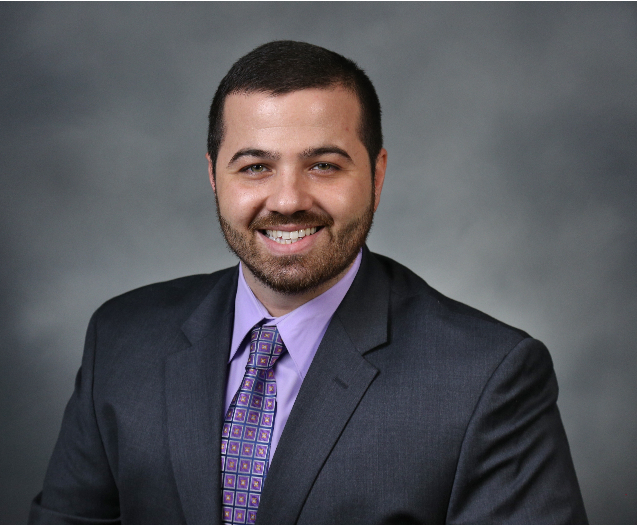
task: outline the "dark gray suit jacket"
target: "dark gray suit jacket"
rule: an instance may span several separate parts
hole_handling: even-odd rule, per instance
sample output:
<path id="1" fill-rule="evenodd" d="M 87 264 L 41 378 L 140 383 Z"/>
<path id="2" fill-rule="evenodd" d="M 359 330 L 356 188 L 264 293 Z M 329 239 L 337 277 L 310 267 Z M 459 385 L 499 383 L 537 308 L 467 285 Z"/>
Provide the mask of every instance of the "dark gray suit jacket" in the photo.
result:
<path id="1" fill-rule="evenodd" d="M 346 297 L 336 311 L 303 384 L 280 441 L 264 486 L 257 521 L 258 525 L 446 524 L 583 524 L 587 522 L 564 431 L 556 405 L 558 389 L 550 356 L 542 343 L 475 310 L 442 296 L 405 267 L 365 249 L 361 267 Z M 30 524 L 214 525 L 220 523 L 220 437 L 238 269 L 234 268 L 209 275 L 194 276 L 145 287 L 109 301 L 96 312 L 89 325 L 83 361 L 41 493 L 33 502 Z"/>

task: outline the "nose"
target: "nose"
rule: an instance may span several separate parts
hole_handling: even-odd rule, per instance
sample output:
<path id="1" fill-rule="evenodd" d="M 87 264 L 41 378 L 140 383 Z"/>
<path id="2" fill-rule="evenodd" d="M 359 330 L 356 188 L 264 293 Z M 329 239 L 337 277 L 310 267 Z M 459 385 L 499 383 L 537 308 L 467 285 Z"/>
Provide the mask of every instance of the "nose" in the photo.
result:
<path id="1" fill-rule="evenodd" d="M 290 169 L 281 171 L 273 178 L 269 194 L 266 205 L 269 211 L 279 213 L 283 215 L 290 216 L 296 212 L 309 210 L 312 206 L 313 202 L 310 191 L 310 182 L 302 171 Z"/>

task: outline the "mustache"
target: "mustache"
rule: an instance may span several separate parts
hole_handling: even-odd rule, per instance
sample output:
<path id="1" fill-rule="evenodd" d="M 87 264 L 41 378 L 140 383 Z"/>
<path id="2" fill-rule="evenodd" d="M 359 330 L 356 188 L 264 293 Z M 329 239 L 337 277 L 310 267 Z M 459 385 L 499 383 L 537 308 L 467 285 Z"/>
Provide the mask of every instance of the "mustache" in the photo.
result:
<path id="1" fill-rule="evenodd" d="M 302 225 L 306 227 L 325 226 L 329 227 L 333 225 L 334 221 L 331 216 L 326 213 L 321 213 L 306 211 L 299 211 L 290 215 L 286 215 L 275 212 L 269 214 L 265 216 L 258 217 L 253 220 L 248 227 L 253 232 L 258 230 L 273 229 L 278 226 L 284 226 L 292 224 L 297 225 Z"/>

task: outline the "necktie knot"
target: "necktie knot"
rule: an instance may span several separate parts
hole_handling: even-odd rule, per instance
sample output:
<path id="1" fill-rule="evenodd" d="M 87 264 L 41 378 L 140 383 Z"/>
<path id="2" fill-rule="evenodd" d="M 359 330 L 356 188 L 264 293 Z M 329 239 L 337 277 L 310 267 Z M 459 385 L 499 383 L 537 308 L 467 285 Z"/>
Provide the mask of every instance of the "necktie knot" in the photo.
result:
<path id="1" fill-rule="evenodd" d="M 273 368 L 275 363 L 285 350 L 282 339 L 276 326 L 256 326 L 251 333 L 250 351 L 248 361 L 246 365 L 246 370 L 252 369 L 261 370 L 269 370 Z"/>

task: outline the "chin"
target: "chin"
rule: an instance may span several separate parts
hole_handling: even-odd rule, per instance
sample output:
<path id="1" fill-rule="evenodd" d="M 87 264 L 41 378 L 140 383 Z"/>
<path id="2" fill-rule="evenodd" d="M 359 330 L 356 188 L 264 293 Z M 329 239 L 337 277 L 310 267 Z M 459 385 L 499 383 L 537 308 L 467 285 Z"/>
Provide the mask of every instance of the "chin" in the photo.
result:
<path id="1" fill-rule="evenodd" d="M 348 268 L 356 257 L 362 245 L 356 247 L 352 247 L 346 257 L 341 256 L 337 262 L 334 257 L 312 258 L 316 260 L 308 261 L 308 256 L 284 256 L 272 258 L 277 260 L 256 264 L 252 261 L 242 259 L 243 263 L 260 282 L 276 292 L 288 295 L 296 295 L 313 291 L 336 278 Z"/>

